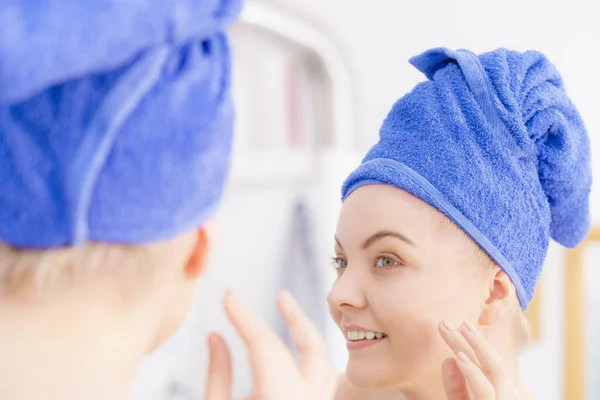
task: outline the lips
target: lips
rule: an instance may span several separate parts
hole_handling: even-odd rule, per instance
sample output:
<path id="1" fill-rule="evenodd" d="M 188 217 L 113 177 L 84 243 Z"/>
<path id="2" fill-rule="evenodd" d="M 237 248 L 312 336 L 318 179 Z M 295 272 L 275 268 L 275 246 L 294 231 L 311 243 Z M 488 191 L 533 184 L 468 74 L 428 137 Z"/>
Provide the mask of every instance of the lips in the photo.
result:
<path id="1" fill-rule="evenodd" d="M 387 334 L 377 330 L 356 325 L 345 325 L 341 328 L 347 340 L 346 342 L 346 346 L 349 351 L 358 351 L 370 347 L 387 340 Z"/>

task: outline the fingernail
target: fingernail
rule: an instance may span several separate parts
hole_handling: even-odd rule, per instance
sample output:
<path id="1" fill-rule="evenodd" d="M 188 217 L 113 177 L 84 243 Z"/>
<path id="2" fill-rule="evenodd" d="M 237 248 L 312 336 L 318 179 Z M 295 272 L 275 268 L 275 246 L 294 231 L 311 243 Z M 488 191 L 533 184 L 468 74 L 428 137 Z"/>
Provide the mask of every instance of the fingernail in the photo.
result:
<path id="1" fill-rule="evenodd" d="M 230 312 L 241 313 L 245 312 L 247 309 L 246 303 L 242 298 L 237 292 L 232 290 L 228 292 L 224 300 L 225 306 Z"/>
<path id="2" fill-rule="evenodd" d="M 468 362 L 469 360 L 465 353 L 461 352 L 459 352 L 458 356 L 458 360 L 464 363 Z"/>
<path id="3" fill-rule="evenodd" d="M 242 301 L 240 295 L 236 292 L 232 290 L 229 290 L 227 293 L 227 297 L 229 298 L 230 302 L 235 303 L 233 304 L 239 305 Z"/>
<path id="4" fill-rule="evenodd" d="M 217 340 L 218 340 L 215 333 L 214 332 L 210 332 L 207 338 L 209 348 L 214 349 L 216 346 Z"/>
<path id="5" fill-rule="evenodd" d="M 448 322 L 444 321 L 442 321 L 442 324 L 445 329 L 449 330 L 453 330 L 453 329 L 449 324 Z"/>
<path id="6" fill-rule="evenodd" d="M 289 303 L 291 298 L 291 294 L 286 290 L 284 290 L 280 292 L 278 297 L 280 302 Z"/>
<path id="7" fill-rule="evenodd" d="M 226 289 L 224 294 L 222 298 L 224 302 L 225 301 L 226 302 L 232 295 L 234 293 L 232 289 Z"/>
<path id="8" fill-rule="evenodd" d="M 475 332 L 476 330 L 472 323 L 468 322 L 470 321 L 465 321 L 463 324 L 463 328 L 468 331 L 471 332 Z"/>

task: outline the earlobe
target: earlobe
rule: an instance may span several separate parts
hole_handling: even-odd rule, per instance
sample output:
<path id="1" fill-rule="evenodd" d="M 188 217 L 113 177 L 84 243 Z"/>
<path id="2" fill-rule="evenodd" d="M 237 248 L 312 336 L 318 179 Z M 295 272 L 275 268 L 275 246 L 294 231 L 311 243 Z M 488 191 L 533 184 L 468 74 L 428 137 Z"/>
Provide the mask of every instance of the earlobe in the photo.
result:
<path id="1" fill-rule="evenodd" d="M 208 262 L 208 256 L 211 243 L 209 229 L 205 226 L 198 230 L 196 242 L 188 259 L 185 269 L 185 274 L 188 279 L 196 279 L 205 269 Z"/>
<path id="2" fill-rule="evenodd" d="M 488 290 L 488 296 L 484 304 L 482 313 L 479 321 L 481 325 L 491 325 L 502 317 L 510 308 L 511 296 L 515 291 L 514 286 L 506 273 L 500 268 L 495 265 Z"/>

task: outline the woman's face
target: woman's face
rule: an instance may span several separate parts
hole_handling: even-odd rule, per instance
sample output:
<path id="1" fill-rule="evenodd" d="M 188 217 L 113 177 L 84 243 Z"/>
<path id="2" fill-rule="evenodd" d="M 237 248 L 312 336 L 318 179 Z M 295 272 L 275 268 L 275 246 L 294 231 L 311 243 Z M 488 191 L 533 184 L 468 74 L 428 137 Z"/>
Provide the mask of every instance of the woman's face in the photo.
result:
<path id="1" fill-rule="evenodd" d="M 432 376 L 439 375 L 442 361 L 452 354 L 438 334 L 438 324 L 443 320 L 455 325 L 465 320 L 476 321 L 489 294 L 485 266 L 477 264 L 476 246 L 466 235 L 449 225 L 442 214 L 429 205 L 404 191 L 388 185 L 368 185 L 355 190 L 344 202 L 337 226 L 335 253 L 338 278 L 332 287 L 328 299 L 331 315 L 348 341 L 349 355 L 347 374 L 350 381 L 361 387 L 408 387 Z"/>

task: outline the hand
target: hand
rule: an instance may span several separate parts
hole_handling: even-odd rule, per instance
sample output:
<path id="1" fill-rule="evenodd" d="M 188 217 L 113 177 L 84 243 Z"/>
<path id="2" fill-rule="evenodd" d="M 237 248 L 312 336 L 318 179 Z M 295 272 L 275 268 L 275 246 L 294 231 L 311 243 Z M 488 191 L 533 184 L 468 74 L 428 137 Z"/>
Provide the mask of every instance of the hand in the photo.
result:
<path id="1" fill-rule="evenodd" d="M 516 389 L 501 357 L 497 351 L 476 329 L 471 323 L 466 322 L 458 329 L 450 329 L 445 322 L 439 324 L 439 332 L 450 348 L 454 351 L 456 358 L 446 359 L 442 365 L 442 375 L 444 386 L 448 400 L 517 400 Z"/>
<path id="2" fill-rule="evenodd" d="M 268 326 L 237 294 L 230 292 L 225 296 L 224 303 L 228 316 L 245 343 L 254 377 L 254 393 L 248 398 L 254 400 L 304 400 L 308 399 L 329 400 L 333 398 L 336 390 L 337 378 L 330 365 L 325 344 L 316 327 L 306 316 L 289 293 L 285 292 L 279 296 L 277 304 L 279 310 L 290 329 L 299 355 L 297 363 L 283 342 Z M 209 335 L 210 361 L 205 400 L 231 400 L 232 369 L 230 353 L 224 340 L 217 334 Z"/>

